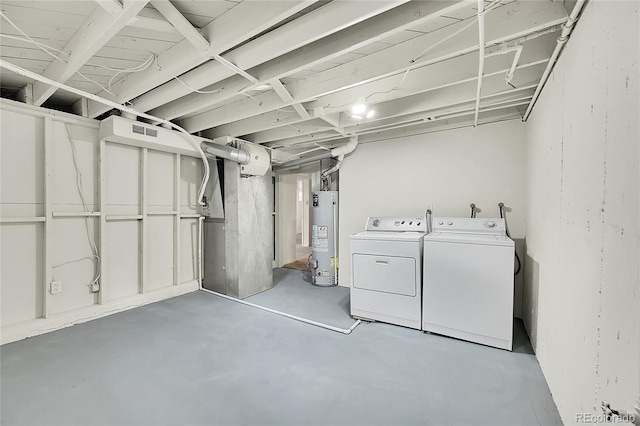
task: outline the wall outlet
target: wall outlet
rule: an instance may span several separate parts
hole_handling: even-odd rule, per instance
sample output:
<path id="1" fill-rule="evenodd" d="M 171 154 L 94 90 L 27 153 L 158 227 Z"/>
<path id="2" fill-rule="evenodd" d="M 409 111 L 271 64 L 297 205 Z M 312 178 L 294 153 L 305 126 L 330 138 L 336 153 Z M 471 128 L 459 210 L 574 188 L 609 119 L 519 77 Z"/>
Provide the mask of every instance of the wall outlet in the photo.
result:
<path id="1" fill-rule="evenodd" d="M 62 281 L 52 281 L 50 287 L 50 293 L 53 294 L 59 293 L 62 292 Z"/>

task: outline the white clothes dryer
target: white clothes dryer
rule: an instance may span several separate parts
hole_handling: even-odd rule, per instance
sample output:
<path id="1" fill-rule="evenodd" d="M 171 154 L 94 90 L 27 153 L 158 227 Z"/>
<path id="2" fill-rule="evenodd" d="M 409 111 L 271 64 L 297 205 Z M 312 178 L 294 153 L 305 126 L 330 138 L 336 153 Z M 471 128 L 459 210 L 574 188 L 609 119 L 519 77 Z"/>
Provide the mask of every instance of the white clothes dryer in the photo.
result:
<path id="1" fill-rule="evenodd" d="M 351 268 L 351 315 L 355 318 L 380 321 L 421 330 L 422 278 L 422 259 L 423 239 L 428 229 L 425 217 L 368 217 L 365 231 L 350 236 Z"/>

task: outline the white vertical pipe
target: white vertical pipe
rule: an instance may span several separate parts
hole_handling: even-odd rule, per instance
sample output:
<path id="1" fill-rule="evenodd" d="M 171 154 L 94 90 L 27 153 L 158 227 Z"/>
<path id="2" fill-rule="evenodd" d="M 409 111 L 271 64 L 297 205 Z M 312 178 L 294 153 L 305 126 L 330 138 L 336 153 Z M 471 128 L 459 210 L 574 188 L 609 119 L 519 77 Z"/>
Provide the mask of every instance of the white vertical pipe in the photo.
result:
<path id="1" fill-rule="evenodd" d="M 474 118 L 474 127 L 477 127 L 481 94 L 482 83 L 484 64 L 485 54 L 484 50 L 485 46 L 485 38 L 484 29 L 485 25 L 484 18 L 484 0 L 478 0 L 478 10 L 477 15 L 478 19 L 479 41 L 479 57 L 478 70 L 477 91 Z"/>
<path id="2" fill-rule="evenodd" d="M 180 270 L 181 266 L 180 262 L 181 252 L 181 197 L 180 193 L 181 187 L 181 154 L 175 154 L 174 179 L 174 254 L 173 252 L 174 260 L 174 285 L 180 285 Z"/>
<path id="3" fill-rule="evenodd" d="M 521 121 L 527 121 L 528 118 L 540 94 L 542 89 L 546 83 L 553 68 L 563 48 L 567 41 L 575 23 L 587 0 L 577 0 L 568 19 L 562 27 L 562 31 L 559 37 L 555 48 L 537 87 L 532 99 Z"/>
<path id="4" fill-rule="evenodd" d="M 338 283 L 338 235 L 337 228 L 338 222 L 337 201 L 333 201 L 333 241 L 334 245 L 333 249 L 334 253 L 334 283 L 337 287 Z"/>
<path id="5" fill-rule="evenodd" d="M 139 290 L 139 294 L 144 294 L 146 290 L 148 277 L 148 222 L 148 179 L 147 175 L 148 163 L 148 148 L 140 148 L 141 157 L 140 168 L 141 190 L 140 202 L 141 208 L 140 212 L 142 215 L 141 228 L 141 249 L 140 256 L 141 264 Z"/>
<path id="6" fill-rule="evenodd" d="M 99 146 L 99 166 L 100 180 L 99 185 L 100 207 L 100 258 L 100 289 L 98 295 L 98 304 L 105 304 L 108 299 L 108 289 L 105 283 L 108 276 L 107 272 L 107 255 L 106 230 L 107 226 L 106 219 L 107 212 L 106 211 L 107 200 L 106 181 L 106 141 L 102 139 Z"/>
<path id="7" fill-rule="evenodd" d="M 53 126 L 53 120 L 49 117 L 44 117 L 44 139 L 43 143 L 44 157 L 44 215 L 45 219 L 44 226 L 44 281 L 43 314 L 43 318 L 49 318 L 51 309 L 51 300 L 50 285 L 53 279 L 52 270 L 52 262 L 51 258 L 53 251 L 53 236 L 52 193 L 52 150 Z"/>
<path id="8" fill-rule="evenodd" d="M 203 216 L 198 217 L 198 280 L 200 289 L 203 289 L 203 222 L 206 218 Z"/>

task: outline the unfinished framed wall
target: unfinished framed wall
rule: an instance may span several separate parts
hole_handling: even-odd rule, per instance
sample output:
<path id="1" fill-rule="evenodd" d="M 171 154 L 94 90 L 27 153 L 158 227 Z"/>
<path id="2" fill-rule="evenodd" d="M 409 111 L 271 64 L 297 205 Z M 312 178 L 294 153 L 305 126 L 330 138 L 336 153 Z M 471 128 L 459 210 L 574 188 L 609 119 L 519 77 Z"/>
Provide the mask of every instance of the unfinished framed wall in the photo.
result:
<path id="1" fill-rule="evenodd" d="M 197 191 L 201 178 L 201 163 L 196 158 L 98 140 L 98 121 L 87 119 L 3 100 L 0 104 L 1 133 L 0 252 L 2 271 L 0 276 L 2 344 L 140 305 L 197 290 L 200 274 L 198 261 L 199 221 Z M 52 281 L 62 282 L 62 291 L 57 293 L 51 291 Z M 99 288 L 91 285 L 99 271 Z M 100 257 L 98 263 L 92 243 Z"/>

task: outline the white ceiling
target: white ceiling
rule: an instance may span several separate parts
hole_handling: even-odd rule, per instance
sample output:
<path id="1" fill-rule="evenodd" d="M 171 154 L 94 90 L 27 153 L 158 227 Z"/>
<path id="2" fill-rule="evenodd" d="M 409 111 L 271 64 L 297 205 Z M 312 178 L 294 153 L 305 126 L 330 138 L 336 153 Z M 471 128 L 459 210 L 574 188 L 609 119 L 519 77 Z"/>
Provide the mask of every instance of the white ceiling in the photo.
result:
<path id="1" fill-rule="evenodd" d="M 478 46 L 477 1 L 336 0 L 332 1 L 295 0 L 275 1 L 228 0 L 206 1 L 171 0 L 133 1 L 102 0 L 52 1 L 1 0 L 0 58 L 52 79 L 120 103 L 129 103 L 134 109 L 176 122 L 189 131 L 207 137 L 234 136 L 290 152 L 343 142 L 348 135 L 359 134 L 361 142 L 463 126 L 473 122 L 478 74 Z M 514 52 L 488 56 L 485 60 L 479 123 L 518 118 L 525 112 L 556 44 L 560 28 L 571 6 L 557 0 L 505 0 L 485 15 L 485 52 L 489 54 L 518 44 L 524 46 L 510 86 L 505 77 L 514 60 Z M 65 109 L 97 119 L 110 109 L 94 101 L 81 101 L 78 96 L 1 69 L 0 82 L 4 96 L 17 97 L 32 104 Z M 363 98 L 376 115 L 369 119 L 355 118 L 350 108 Z M 266 90 L 256 89 L 267 84 Z"/>

